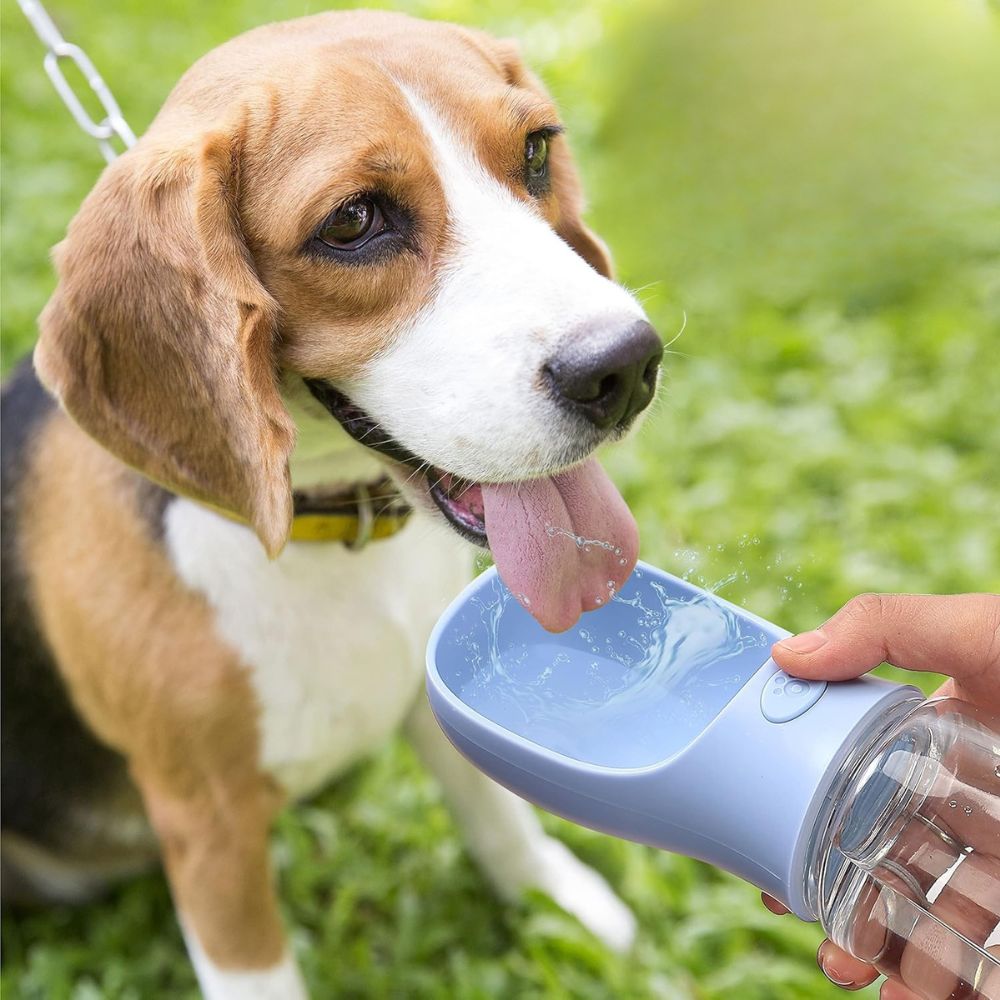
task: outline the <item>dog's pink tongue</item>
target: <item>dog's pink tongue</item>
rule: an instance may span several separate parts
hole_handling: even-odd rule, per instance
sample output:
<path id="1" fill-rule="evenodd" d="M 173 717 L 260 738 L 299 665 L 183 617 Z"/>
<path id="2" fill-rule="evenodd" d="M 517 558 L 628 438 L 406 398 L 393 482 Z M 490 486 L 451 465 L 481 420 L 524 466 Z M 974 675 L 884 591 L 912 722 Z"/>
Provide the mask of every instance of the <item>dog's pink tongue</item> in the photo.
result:
<path id="1" fill-rule="evenodd" d="M 638 528 L 625 502 L 595 458 L 578 467 L 549 478 L 512 483 L 482 485 L 486 533 L 500 577 L 533 616 L 549 631 L 558 632 L 570 628 L 583 612 L 605 604 L 632 572 L 638 553 Z"/>

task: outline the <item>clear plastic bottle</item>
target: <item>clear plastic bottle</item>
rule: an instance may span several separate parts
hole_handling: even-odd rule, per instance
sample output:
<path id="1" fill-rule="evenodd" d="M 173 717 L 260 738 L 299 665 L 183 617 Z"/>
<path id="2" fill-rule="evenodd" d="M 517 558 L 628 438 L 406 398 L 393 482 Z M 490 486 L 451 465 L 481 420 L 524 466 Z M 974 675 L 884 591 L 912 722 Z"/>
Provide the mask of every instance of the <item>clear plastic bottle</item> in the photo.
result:
<path id="1" fill-rule="evenodd" d="M 1000 1000 L 1000 717 L 955 699 L 900 704 L 858 743 L 826 801 L 813 837 L 806 895 L 832 941 L 927 1000 Z"/>

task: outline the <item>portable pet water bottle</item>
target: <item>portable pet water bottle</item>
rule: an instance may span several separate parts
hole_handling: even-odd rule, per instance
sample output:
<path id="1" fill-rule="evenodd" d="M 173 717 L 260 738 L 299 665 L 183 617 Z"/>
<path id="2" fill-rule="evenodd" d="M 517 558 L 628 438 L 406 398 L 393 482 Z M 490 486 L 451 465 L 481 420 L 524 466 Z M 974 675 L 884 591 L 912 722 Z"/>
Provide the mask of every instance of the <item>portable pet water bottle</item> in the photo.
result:
<path id="1" fill-rule="evenodd" d="M 511 790 L 552 812 L 594 829 L 710 862 L 753 883 L 808 920 L 819 920 L 836 943 L 929 1000 L 1000 1000 L 1000 727 L 996 718 L 955 700 L 926 701 L 918 689 L 870 677 L 834 684 L 796 679 L 780 671 L 768 654 L 771 645 L 789 633 L 701 589 L 641 562 L 619 594 L 561 636 L 544 632 L 490 569 L 467 587 L 440 619 L 429 641 L 427 684 L 431 705 L 446 735 L 469 760 Z"/>

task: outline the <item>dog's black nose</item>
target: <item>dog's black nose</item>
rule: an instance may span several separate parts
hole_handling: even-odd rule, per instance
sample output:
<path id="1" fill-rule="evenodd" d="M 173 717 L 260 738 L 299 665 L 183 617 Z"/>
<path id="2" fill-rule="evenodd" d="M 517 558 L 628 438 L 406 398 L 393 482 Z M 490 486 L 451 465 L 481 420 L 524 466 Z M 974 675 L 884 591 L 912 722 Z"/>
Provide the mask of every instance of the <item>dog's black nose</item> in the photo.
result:
<path id="1" fill-rule="evenodd" d="M 609 337 L 605 329 L 601 333 L 599 347 L 594 348 L 594 338 L 585 335 L 574 339 L 556 356 L 550 359 L 543 368 L 543 373 L 559 400 L 601 429 L 625 425 L 649 404 L 653 396 L 663 349 L 655 330 L 647 321 L 636 321 L 615 336 Z"/>

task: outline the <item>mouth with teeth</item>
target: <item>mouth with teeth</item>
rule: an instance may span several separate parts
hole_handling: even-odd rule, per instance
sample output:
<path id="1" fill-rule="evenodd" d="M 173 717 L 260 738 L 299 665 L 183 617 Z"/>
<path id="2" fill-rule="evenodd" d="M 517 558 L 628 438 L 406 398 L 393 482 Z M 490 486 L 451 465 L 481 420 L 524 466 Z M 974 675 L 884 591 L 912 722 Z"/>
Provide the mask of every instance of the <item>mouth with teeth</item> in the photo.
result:
<path id="1" fill-rule="evenodd" d="M 482 485 L 432 467 L 426 474 L 429 495 L 450 525 L 461 535 L 475 544 L 485 547 L 489 546 L 486 524 L 485 505 Z"/>
<path id="2" fill-rule="evenodd" d="M 311 393 L 356 441 L 411 470 L 410 486 L 419 471 L 428 497 L 455 531 L 470 542 L 490 549 L 499 574 L 507 587 L 547 631 L 563 632 L 575 623 L 582 612 L 600 607 L 630 576 L 638 554 L 638 532 L 633 516 L 616 488 L 593 457 L 571 467 L 531 479 L 503 482 L 475 482 L 431 465 L 399 443 L 365 411 L 326 381 L 305 379 Z"/>

